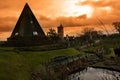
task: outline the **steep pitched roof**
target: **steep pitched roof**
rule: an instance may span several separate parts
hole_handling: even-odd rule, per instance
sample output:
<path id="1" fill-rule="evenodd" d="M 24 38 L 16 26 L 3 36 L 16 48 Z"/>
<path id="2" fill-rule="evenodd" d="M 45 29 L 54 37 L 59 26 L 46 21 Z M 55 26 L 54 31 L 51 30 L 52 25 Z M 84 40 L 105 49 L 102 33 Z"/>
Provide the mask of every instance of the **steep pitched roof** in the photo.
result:
<path id="1" fill-rule="evenodd" d="M 17 36 L 18 35 L 24 37 L 36 35 L 42 37 L 46 36 L 45 35 L 45 34 L 38 22 L 33 13 L 28 4 L 26 3 L 20 16 L 17 23 L 16 24 L 16 25 L 12 33 L 11 37 Z"/>

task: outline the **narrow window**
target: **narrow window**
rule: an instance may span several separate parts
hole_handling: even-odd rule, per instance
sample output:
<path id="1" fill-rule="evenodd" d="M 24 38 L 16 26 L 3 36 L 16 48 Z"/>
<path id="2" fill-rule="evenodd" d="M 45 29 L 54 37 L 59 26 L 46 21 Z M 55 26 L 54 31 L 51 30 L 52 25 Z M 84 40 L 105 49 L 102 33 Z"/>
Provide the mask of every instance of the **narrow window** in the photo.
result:
<path id="1" fill-rule="evenodd" d="M 34 30 L 33 35 L 37 35 L 39 34 L 35 31 Z"/>
<path id="2" fill-rule="evenodd" d="M 16 32 L 15 35 L 16 36 L 20 33 Z"/>
<path id="3" fill-rule="evenodd" d="M 33 21 L 31 19 L 30 23 L 33 24 Z"/>

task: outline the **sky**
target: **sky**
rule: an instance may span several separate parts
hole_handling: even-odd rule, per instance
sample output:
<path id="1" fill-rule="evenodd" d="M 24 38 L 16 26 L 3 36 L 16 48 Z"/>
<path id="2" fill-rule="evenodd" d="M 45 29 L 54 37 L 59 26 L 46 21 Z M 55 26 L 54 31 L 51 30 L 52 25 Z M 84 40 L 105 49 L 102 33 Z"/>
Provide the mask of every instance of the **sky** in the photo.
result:
<path id="1" fill-rule="evenodd" d="M 26 3 L 30 4 L 29 5 L 36 17 L 45 32 L 48 31 L 45 29 L 49 28 L 56 27 L 60 24 L 63 24 L 64 27 L 69 27 L 69 29 L 65 29 L 68 33 L 72 31 L 70 30 L 74 30 L 74 32 L 78 31 L 79 30 L 74 27 L 84 28 L 86 26 L 92 26 L 97 29 L 98 29 L 98 25 L 101 25 L 101 22 L 103 22 L 109 30 L 113 30 L 111 26 L 107 26 L 115 22 L 116 22 L 120 21 L 120 15 L 119 17 L 120 11 L 120 1 L 118 0 L 0 0 L 0 40 L 4 40 L 8 38 L 10 35 L 15 26 L 16 23 L 25 4 Z"/>

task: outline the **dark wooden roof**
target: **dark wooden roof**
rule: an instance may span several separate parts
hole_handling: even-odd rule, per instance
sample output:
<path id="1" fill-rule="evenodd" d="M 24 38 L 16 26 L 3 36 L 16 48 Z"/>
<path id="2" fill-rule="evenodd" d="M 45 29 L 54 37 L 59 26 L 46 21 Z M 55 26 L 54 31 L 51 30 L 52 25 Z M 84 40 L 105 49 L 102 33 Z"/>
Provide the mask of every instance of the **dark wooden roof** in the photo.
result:
<path id="1" fill-rule="evenodd" d="M 27 37 L 36 35 L 40 37 L 45 37 L 45 34 L 37 20 L 34 15 L 28 4 L 26 3 L 22 12 L 19 18 L 13 31 L 11 37 L 14 37 L 18 35 L 23 37 Z"/>

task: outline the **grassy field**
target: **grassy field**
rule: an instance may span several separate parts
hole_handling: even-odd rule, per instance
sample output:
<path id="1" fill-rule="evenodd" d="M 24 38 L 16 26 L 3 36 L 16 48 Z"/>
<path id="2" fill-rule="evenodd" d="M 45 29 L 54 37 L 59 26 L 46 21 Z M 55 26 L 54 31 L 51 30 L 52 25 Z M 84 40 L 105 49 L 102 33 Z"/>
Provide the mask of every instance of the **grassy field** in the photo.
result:
<path id="1" fill-rule="evenodd" d="M 79 51 L 77 51 L 77 50 L 73 48 L 61 49 L 62 46 L 57 45 L 57 48 L 58 46 L 59 50 L 53 50 L 56 49 L 56 45 L 48 46 L 35 47 L 27 48 L 28 47 L 24 48 L 21 48 L 21 51 L 18 50 L 18 51 L 14 48 L 4 48 L 0 47 L 0 80 L 30 80 L 31 76 L 31 72 L 35 71 L 39 71 L 44 67 L 43 63 L 47 62 L 51 59 L 57 56 L 73 56 L 79 54 L 85 55 L 89 54 L 89 52 L 95 52 L 95 50 L 103 48 L 106 48 L 110 50 L 110 53 L 108 53 L 104 54 L 104 57 L 109 58 L 113 56 L 115 56 L 113 49 L 116 48 L 120 48 L 120 38 L 118 37 L 107 37 L 109 38 L 102 39 L 100 43 L 96 44 L 93 46 L 91 46 L 87 48 L 83 49 Z M 87 52 L 85 52 L 86 50 Z M 101 64 L 103 64 L 102 62 Z M 32 51 L 29 51 L 30 50 Z"/>
<path id="2" fill-rule="evenodd" d="M 28 52 L 29 51 L 25 52 L 26 51 L 22 52 L 24 51 L 18 53 L 13 51 L 12 52 L 12 47 L 11 49 L 0 48 L 0 52 L 1 50 L 0 55 L 0 80 L 30 80 L 30 75 L 31 71 L 35 71 L 40 69 L 42 66 L 41 64 L 45 62 L 50 60 L 52 58 L 56 56 L 62 55 L 67 56 L 71 56 L 79 54 L 80 53 L 76 50 L 72 48 L 57 50 L 47 51 L 31 52 L 32 51 Z"/>

